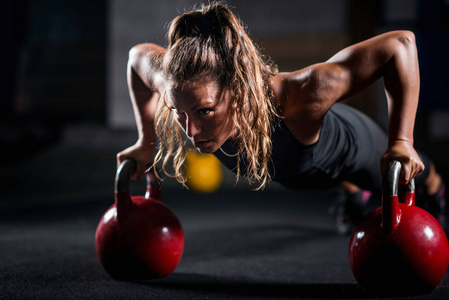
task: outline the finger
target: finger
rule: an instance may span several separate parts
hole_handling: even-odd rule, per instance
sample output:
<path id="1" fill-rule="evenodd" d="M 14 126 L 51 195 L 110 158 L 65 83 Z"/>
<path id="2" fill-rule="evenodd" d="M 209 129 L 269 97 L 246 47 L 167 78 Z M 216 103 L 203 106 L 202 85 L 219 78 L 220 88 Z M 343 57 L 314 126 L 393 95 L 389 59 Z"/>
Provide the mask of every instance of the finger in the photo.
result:
<path id="1" fill-rule="evenodd" d="M 412 172 L 412 170 L 411 165 L 409 160 L 405 161 L 403 160 L 405 159 L 400 159 L 402 160 L 399 160 L 401 164 L 401 173 L 399 176 L 399 184 L 408 184 L 410 180 L 410 175 Z"/>
<path id="2" fill-rule="evenodd" d="M 410 180 L 412 172 L 412 170 L 410 164 L 411 163 L 407 163 L 401 162 L 402 168 L 401 167 L 401 172 L 399 180 L 399 184 L 408 184 Z"/>
<path id="3" fill-rule="evenodd" d="M 117 168 L 127 159 L 130 157 L 122 153 L 118 153 L 117 156 Z"/>
<path id="4" fill-rule="evenodd" d="M 418 163 L 416 163 L 413 168 L 413 174 L 411 175 L 412 177 L 410 178 L 416 178 L 416 177 L 420 172 L 420 164 Z"/>
<path id="5" fill-rule="evenodd" d="M 419 167 L 418 174 L 417 175 L 421 173 L 425 170 L 425 166 L 423 162 L 420 162 Z"/>
<path id="6" fill-rule="evenodd" d="M 425 167 L 423 163 L 421 162 L 420 162 L 417 164 L 415 176 L 414 176 L 416 179 L 416 175 L 417 176 L 424 171 Z"/>
<path id="7" fill-rule="evenodd" d="M 117 164 L 117 168 L 119 167 L 122 161 L 122 154 L 120 153 L 119 152 L 116 156 Z"/>
<path id="8" fill-rule="evenodd" d="M 137 168 L 135 172 L 132 176 L 131 179 L 134 180 L 139 180 L 145 176 L 140 163 L 137 163 Z"/>
<path id="9" fill-rule="evenodd" d="M 141 166 L 143 165 L 141 164 L 140 163 L 136 171 L 136 175 L 140 177 L 145 177 L 145 168 Z"/>
<path id="10" fill-rule="evenodd" d="M 424 169 L 424 164 L 419 160 L 411 160 L 410 164 L 411 166 L 410 181 L 412 178 L 416 178 Z"/>

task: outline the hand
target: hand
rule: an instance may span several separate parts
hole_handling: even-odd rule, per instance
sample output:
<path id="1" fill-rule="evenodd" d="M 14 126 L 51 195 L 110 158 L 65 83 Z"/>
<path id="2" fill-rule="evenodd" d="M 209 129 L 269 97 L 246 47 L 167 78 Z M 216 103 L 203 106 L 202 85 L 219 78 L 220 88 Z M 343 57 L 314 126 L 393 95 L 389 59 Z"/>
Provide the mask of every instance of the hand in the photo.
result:
<path id="1" fill-rule="evenodd" d="M 414 178 L 425 169 L 424 165 L 421 160 L 419 156 L 411 143 L 406 141 L 396 141 L 391 145 L 390 145 L 385 153 L 381 159 L 381 171 L 383 175 L 388 167 L 389 162 L 396 160 L 400 162 L 402 166 L 400 175 L 399 180 L 399 184 L 408 184 L 410 180 Z"/>
<path id="2" fill-rule="evenodd" d="M 118 153 L 117 156 L 117 167 L 126 159 L 134 159 L 137 163 L 137 168 L 136 172 L 132 175 L 131 180 L 135 180 L 137 176 L 141 177 L 145 177 L 145 173 L 148 164 L 152 162 L 154 157 L 154 146 L 144 145 L 138 141 L 137 143 Z"/>

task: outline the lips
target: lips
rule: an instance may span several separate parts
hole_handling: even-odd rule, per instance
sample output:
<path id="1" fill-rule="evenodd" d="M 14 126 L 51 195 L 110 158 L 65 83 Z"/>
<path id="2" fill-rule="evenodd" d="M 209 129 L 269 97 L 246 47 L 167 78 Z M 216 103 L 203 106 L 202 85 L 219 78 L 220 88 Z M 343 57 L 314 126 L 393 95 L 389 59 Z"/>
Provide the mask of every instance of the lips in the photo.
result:
<path id="1" fill-rule="evenodd" d="M 193 143 L 195 148 L 204 148 L 208 146 L 209 146 L 210 142 L 210 140 L 205 140 L 207 141 L 194 141 L 194 143 Z"/>

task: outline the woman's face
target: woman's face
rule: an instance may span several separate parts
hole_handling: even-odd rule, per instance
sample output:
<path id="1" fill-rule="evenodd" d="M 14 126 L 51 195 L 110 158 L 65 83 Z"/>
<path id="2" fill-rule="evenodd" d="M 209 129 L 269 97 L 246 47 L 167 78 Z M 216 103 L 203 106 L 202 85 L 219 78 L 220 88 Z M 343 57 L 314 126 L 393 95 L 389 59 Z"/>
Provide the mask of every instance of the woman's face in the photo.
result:
<path id="1" fill-rule="evenodd" d="M 212 153 L 218 150 L 221 145 L 233 134 L 234 127 L 230 111 L 230 104 L 229 93 L 217 84 L 213 83 L 202 83 L 193 83 L 181 88 L 168 89 L 168 105 L 173 111 L 176 120 L 182 128 L 197 150 L 202 153 Z"/>

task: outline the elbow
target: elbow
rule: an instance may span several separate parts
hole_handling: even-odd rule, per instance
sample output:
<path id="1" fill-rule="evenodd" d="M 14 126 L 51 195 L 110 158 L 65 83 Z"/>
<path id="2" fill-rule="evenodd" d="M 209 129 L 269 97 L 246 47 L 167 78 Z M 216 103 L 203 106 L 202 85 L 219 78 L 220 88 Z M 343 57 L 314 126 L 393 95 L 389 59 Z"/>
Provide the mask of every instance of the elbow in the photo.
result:
<path id="1" fill-rule="evenodd" d="M 128 54 L 128 66 L 131 67 L 136 68 L 140 55 L 139 51 L 140 50 L 135 47 L 131 48 Z"/>
<path id="2" fill-rule="evenodd" d="M 413 32 L 411 31 L 403 30 L 405 31 L 399 31 L 398 30 L 396 39 L 402 44 L 407 45 L 415 45 L 415 36 Z"/>
<path id="3" fill-rule="evenodd" d="M 128 66 L 132 67 L 133 69 L 138 70 L 142 67 L 142 63 L 145 61 L 149 54 L 152 49 L 151 48 L 151 44 L 139 44 L 134 46 L 129 50 L 128 57 Z"/>
<path id="4" fill-rule="evenodd" d="M 145 47 L 144 44 L 139 44 L 134 46 L 129 50 L 128 57 L 129 60 L 132 61 L 136 60 L 144 56 L 148 53 L 148 48 Z"/>
<path id="5" fill-rule="evenodd" d="M 398 39 L 401 43 L 408 44 L 415 44 L 415 34 L 412 32 L 408 30 L 402 30 L 404 31 L 400 31 L 400 33 L 398 37 Z"/>
<path id="6" fill-rule="evenodd" d="M 416 58 L 417 54 L 417 49 L 416 45 L 415 36 L 413 32 L 409 31 L 396 31 L 393 36 L 390 43 L 391 47 L 389 47 L 391 50 L 391 54 L 396 57 L 402 57 L 411 60 Z"/>

